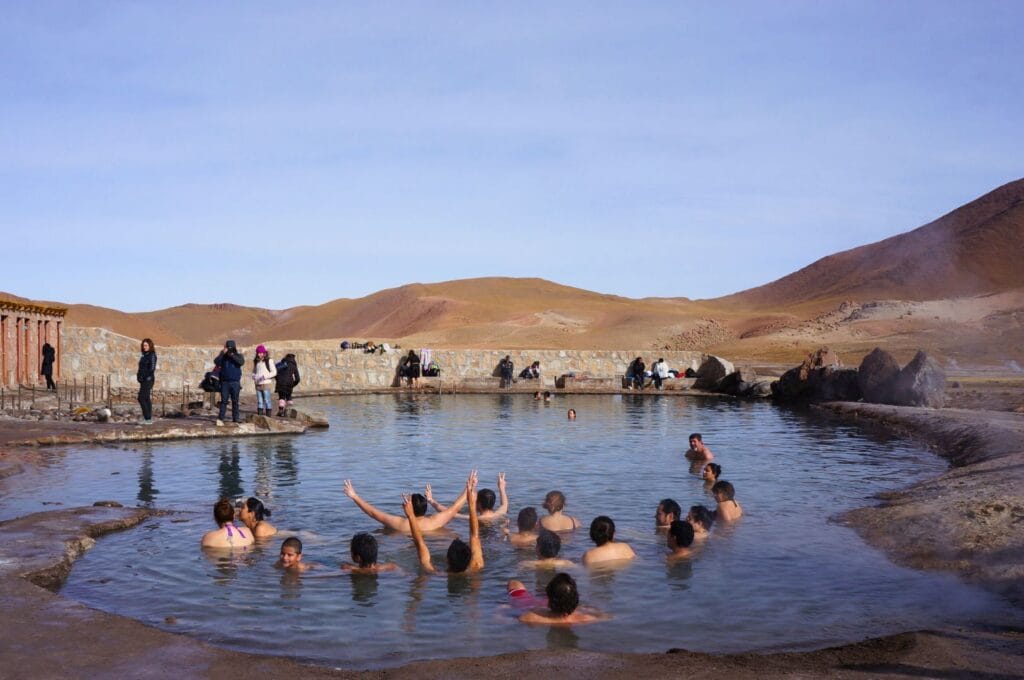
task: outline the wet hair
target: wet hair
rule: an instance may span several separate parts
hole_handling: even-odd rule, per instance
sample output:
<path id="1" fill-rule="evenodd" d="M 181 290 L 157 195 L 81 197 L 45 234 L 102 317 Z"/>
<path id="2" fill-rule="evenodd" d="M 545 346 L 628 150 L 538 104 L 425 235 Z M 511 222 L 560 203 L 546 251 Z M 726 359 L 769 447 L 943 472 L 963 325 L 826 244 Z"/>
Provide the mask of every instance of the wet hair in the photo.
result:
<path id="1" fill-rule="evenodd" d="M 219 526 L 223 526 L 234 519 L 234 507 L 228 498 L 222 498 L 214 504 L 213 515 L 215 520 Z"/>
<path id="2" fill-rule="evenodd" d="M 378 554 L 378 545 L 376 539 L 370 534 L 364 532 L 356 534 L 352 537 L 350 545 L 350 550 L 353 561 L 357 563 L 360 567 L 366 567 L 371 566 L 377 562 Z"/>
<path id="3" fill-rule="evenodd" d="M 551 396 L 551 392 L 549 391 L 545 391 L 543 396 L 546 398 L 548 398 Z"/>
<path id="4" fill-rule="evenodd" d="M 673 538 L 677 547 L 682 548 L 688 547 L 693 543 L 694 537 L 694 531 L 693 527 L 689 522 L 677 520 L 671 523 L 668 532 Z"/>
<path id="5" fill-rule="evenodd" d="M 496 502 L 496 495 L 493 490 L 486 488 L 480 490 L 477 495 L 476 507 L 478 512 L 481 512 L 487 510 L 493 510 Z"/>
<path id="6" fill-rule="evenodd" d="M 448 568 L 450 572 L 459 573 L 464 572 L 468 569 L 471 559 L 471 550 L 468 544 L 457 538 L 452 541 L 447 552 L 447 558 Z"/>
<path id="7" fill-rule="evenodd" d="M 715 463 L 709 463 L 704 467 L 710 468 L 714 475 L 716 480 L 721 476 L 722 469 L 720 465 Z"/>
<path id="8" fill-rule="evenodd" d="M 677 502 L 670 498 L 667 498 L 660 501 L 658 507 L 666 514 L 672 514 L 675 520 L 681 519 L 681 508 Z"/>
<path id="9" fill-rule="evenodd" d="M 293 548 L 297 554 L 302 554 L 303 550 L 302 542 L 299 538 L 295 537 L 289 537 L 283 541 L 281 548 L 283 550 L 286 548 Z"/>
<path id="10" fill-rule="evenodd" d="M 601 546 L 613 540 L 615 532 L 615 526 L 614 522 L 610 517 L 601 515 L 595 518 L 592 522 L 590 528 L 590 537 L 597 546 Z"/>
<path id="11" fill-rule="evenodd" d="M 692 521 L 696 522 L 702 525 L 705 530 L 709 530 L 714 520 L 714 516 L 710 509 L 703 505 L 696 505 L 691 507 L 689 511 Z"/>
<path id="12" fill-rule="evenodd" d="M 575 409 L 574 408 L 570 408 L 567 412 L 567 417 L 577 416 Z"/>
<path id="13" fill-rule="evenodd" d="M 539 533 L 536 546 L 538 554 L 541 558 L 548 559 L 557 557 L 561 547 L 561 538 L 555 533 L 546 529 L 542 529 Z"/>
<path id="14" fill-rule="evenodd" d="M 716 497 L 720 494 L 728 500 L 733 500 L 735 493 L 733 485 L 727 481 L 717 481 L 712 487 L 711 491 Z"/>
<path id="15" fill-rule="evenodd" d="M 426 498 L 422 494 L 415 493 L 410 496 L 415 517 L 421 517 L 425 515 L 428 507 Z"/>
<path id="16" fill-rule="evenodd" d="M 140 343 L 140 351 L 145 352 L 144 345 L 147 344 L 149 345 L 149 351 L 155 352 L 155 346 L 151 338 L 144 338 Z"/>
<path id="17" fill-rule="evenodd" d="M 689 435 L 688 439 L 696 439 L 701 442 L 703 442 L 702 435 L 701 433 L 693 433 Z"/>
<path id="18" fill-rule="evenodd" d="M 562 572 L 558 574 L 547 584 L 546 591 L 549 609 L 555 614 L 566 615 L 572 614 L 579 605 L 579 596 L 575 580 L 567 573 Z"/>
<path id="19" fill-rule="evenodd" d="M 565 496 L 561 491 L 553 490 L 546 495 L 543 507 L 552 513 L 563 510 L 565 506 Z"/>
<path id="20" fill-rule="evenodd" d="M 537 528 L 538 519 L 537 510 L 533 507 L 525 507 L 519 513 L 517 519 L 517 524 L 519 532 L 529 532 Z"/>
<path id="21" fill-rule="evenodd" d="M 272 512 L 263 505 L 265 504 L 257 498 L 251 497 L 247 499 L 246 504 L 245 504 L 248 511 L 254 514 L 257 522 L 263 521 L 265 517 L 270 517 Z"/>

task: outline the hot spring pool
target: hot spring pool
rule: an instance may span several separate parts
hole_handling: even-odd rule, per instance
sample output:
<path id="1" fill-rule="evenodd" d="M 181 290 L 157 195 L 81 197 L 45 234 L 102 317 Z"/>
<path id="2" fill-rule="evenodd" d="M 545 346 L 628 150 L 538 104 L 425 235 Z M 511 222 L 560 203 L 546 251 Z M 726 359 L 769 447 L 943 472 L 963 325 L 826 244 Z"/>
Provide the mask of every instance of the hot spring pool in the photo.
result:
<path id="1" fill-rule="evenodd" d="M 74 566 L 62 594 L 94 607 L 232 648 L 345 667 L 384 667 L 415 660 L 567 647 L 605 651 L 658 652 L 674 647 L 713 652 L 814 648 L 899 631 L 1009 616 L 1008 604 L 949 575 L 911 571 L 894 565 L 829 516 L 870 503 L 872 494 L 941 473 L 946 464 L 918 447 L 766 404 L 650 395 L 559 397 L 548 407 L 525 395 L 365 395 L 304 402 L 327 413 L 332 429 L 306 436 L 197 441 L 49 451 L 44 466 L 0 483 L 0 519 L 104 499 L 181 511 L 104 538 Z M 539 508 L 547 490 L 562 489 L 568 497 L 567 511 L 587 525 L 598 513 L 612 516 L 618 525 L 617 539 L 630 542 L 640 559 L 617 571 L 574 570 L 583 602 L 611 614 L 611 621 L 568 629 L 524 626 L 506 604 L 505 581 L 516 577 L 539 592 L 553 574 L 520 567 L 532 555 L 503 541 L 500 531 L 484 531 L 485 571 L 475 577 L 419 576 L 409 538 L 386 534 L 342 494 L 342 479 L 351 478 L 362 497 L 390 512 L 400 513 L 400 494 L 432 483 L 437 499 L 447 503 L 459 493 L 469 468 L 480 470 L 481 486 L 494 488 L 498 471 L 507 472 L 511 519 L 526 504 Z M 660 498 L 672 497 L 684 507 L 713 501 L 682 455 L 690 432 L 703 432 L 747 514 L 736 526 L 719 527 L 691 561 L 667 567 L 663 535 L 654 531 L 653 513 Z M 323 566 L 297 578 L 273 569 L 281 538 L 232 558 L 209 556 L 198 548 L 202 533 L 214 527 L 210 507 L 218 496 L 256 495 L 266 500 L 278 528 L 298 531 L 305 544 L 305 559 Z M 343 575 L 338 569 L 354 532 L 375 531 L 383 560 L 399 562 L 405 573 L 372 577 Z M 449 534 L 427 537 L 438 565 L 453 534 L 467 535 L 466 521 L 454 520 Z M 585 530 L 564 539 L 562 555 L 575 560 L 591 545 Z M 570 405 L 580 413 L 576 422 L 565 420 Z"/>

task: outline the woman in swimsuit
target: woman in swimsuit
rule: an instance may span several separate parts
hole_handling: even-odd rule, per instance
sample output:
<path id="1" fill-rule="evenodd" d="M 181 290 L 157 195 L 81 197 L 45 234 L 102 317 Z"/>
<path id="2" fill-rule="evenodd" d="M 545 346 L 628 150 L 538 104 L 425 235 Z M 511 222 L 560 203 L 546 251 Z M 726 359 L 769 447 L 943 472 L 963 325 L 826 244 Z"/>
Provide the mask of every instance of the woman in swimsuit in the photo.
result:
<path id="1" fill-rule="evenodd" d="M 560 532 L 575 530 L 579 526 L 579 522 L 573 517 L 563 514 L 563 510 L 566 502 L 565 496 L 561 491 L 555 490 L 547 494 L 542 508 L 548 510 L 549 514 L 540 520 L 541 526 L 549 531 Z"/>
<path id="2" fill-rule="evenodd" d="M 271 516 L 271 511 L 265 507 L 262 501 L 254 497 L 250 497 L 239 507 L 239 518 L 250 531 L 253 536 L 258 539 L 268 537 L 276 534 L 278 530 L 264 518 Z"/>
<path id="3" fill-rule="evenodd" d="M 208 532 L 203 536 L 201 544 L 203 547 L 216 548 L 237 548 L 250 546 L 254 540 L 251 533 L 248 529 L 236 527 L 233 522 L 234 516 L 234 508 L 228 498 L 221 498 L 214 506 L 213 514 L 219 528 L 213 531 Z"/>

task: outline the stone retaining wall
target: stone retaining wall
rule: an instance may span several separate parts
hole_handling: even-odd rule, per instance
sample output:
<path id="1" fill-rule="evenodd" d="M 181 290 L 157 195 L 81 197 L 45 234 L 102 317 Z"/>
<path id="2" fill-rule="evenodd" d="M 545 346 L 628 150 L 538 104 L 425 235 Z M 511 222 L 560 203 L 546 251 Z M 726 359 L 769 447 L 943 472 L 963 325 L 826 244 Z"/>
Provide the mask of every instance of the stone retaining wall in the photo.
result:
<path id="1" fill-rule="evenodd" d="M 630 361 L 639 354 L 649 366 L 657 357 L 664 357 L 670 367 L 681 370 L 698 367 L 706 355 L 691 351 L 593 350 L 433 350 L 432 357 L 440 366 L 443 381 L 487 377 L 492 375 L 499 361 L 508 353 L 515 363 L 517 373 L 535 360 L 541 362 L 544 387 L 553 387 L 555 376 L 571 372 L 597 377 L 611 377 L 624 374 Z M 393 385 L 402 351 L 385 354 L 367 354 L 360 350 L 339 350 L 337 341 L 318 341 L 265 342 L 273 360 L 278 360 L 288 352 L 296 355 L 302 381 L 297 393 L 307 390 L 375 389 Z M 134 388 L 137 384 L 135 376 L 140 352 L 140 341 L 99 328 L 65 327 L 64 336 L 64 380 L 108 376 L 112 388 Z M 196 388 L 206 371 L 210 370 L 220 347 L 173 346 L 158 348 L 157 390 L 180 390 L 184 384 Z M 247 376 L 254 356 L 254 347 L 240 347 L 247 360 Z M 247 390 L 252 385 L 242 383 Z"/>

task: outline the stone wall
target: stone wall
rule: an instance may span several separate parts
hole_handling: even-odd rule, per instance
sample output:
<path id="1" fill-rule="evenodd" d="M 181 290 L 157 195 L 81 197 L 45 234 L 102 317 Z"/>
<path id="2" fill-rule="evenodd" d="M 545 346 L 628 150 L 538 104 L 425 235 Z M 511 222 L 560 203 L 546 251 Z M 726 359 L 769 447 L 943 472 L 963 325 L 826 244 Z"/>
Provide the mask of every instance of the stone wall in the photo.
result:
<path id="1" fill-rule="evenodd" d="M 657 357 L 664 357 L 669 366 L 681 370 L 698 366 L 705 355 L 699 352 L 680 351 L 594 350 L 432 350 L 432 358 L 440 365 L 443 381 L 491 377 L 499 361 L 507 354 L 511 355 L 518 372 L 534 361 L 540 361 L 545 387 L 553 387 L 555 376 L 570 372 L 598 377 L 610 377 L 624 374 L 630 361 L 639 354 L 649 366 Z M 278 360 L 289 352 L 296 355 L 302 381 L 297 393 L 309 391 L 383 388 L 393 384 L 402 352 L 369 355 L 360 350 L 339 350 L 337 341 L 288 341 L 265 343 L 273 359 Z M 64 380 L 108 377 L 113 388 L 134 388 L 137 384 L 135 376 L 140 352 L 139 341 L 104 329 L 69 327 L 64 329 Z M 156 390 L 180 390 L 184 384 L 196 388 L 206 371 L 210 370 L 220 347 L 159 346 Z M 254 355 L 254 347 L 240 347 L 247 360 L 247 373 Z"/>

